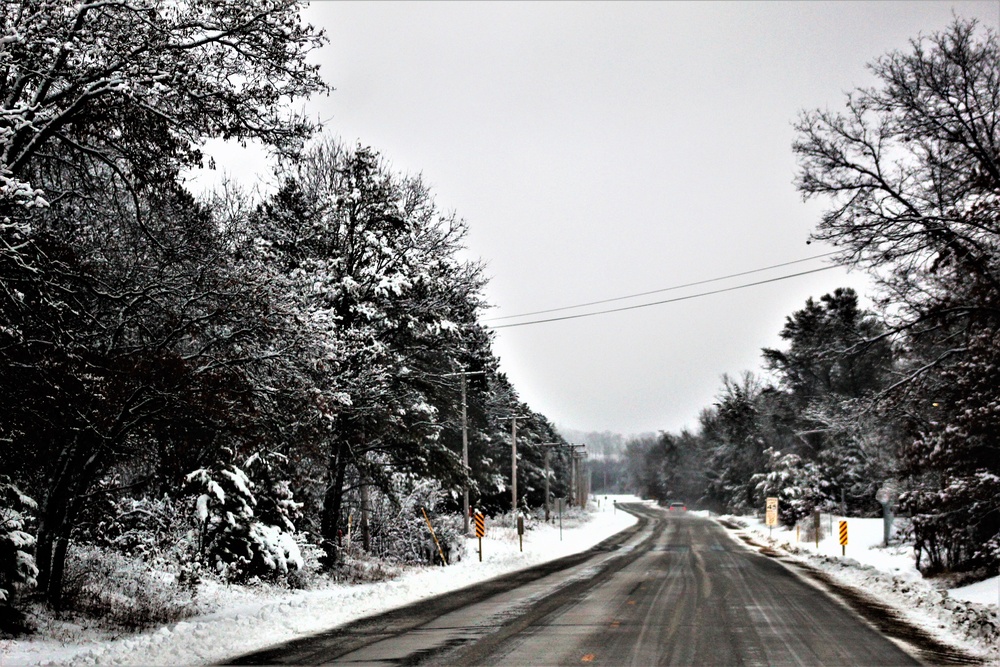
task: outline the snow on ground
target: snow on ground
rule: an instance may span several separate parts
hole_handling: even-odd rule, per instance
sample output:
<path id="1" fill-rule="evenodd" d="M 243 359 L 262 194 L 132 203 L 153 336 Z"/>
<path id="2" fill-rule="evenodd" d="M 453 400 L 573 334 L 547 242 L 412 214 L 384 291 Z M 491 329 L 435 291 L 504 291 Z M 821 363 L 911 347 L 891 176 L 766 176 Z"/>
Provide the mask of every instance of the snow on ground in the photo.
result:
<path id="1" fill-rule="evenodd" d="M 982 581 L 949 590 L 949 594 L 956 599 L 987 605 L 997 605 L 1000 600 L 1000 577 L 993 577 Z"/>
<path id="2" fill-rule="evenodd" d="M 476 538 L 469 539 L 463 560 L 447 567 L 411 567 L 395 579 L 370 584 L 332 585 L 323 589 L 296 591 L 278 588 L 217 587 L 204 593 L 215 596 L 216 610 L 172 625 L 110 641 L 98 639 L 98 635 L 77 626 L 62 629 L 68 640 L 36 639 L 0 641 L 0 667 L 47 664 L 92 665 L 188 665 L 212 663 L 342 625 L 362 617 L 376 614 L 428 597 L 461 588 L 504 574 L 582 551 L 637 522 L 636 517 L 615 509 L 613 502 L 642 502 L 633 496 L 600 496 L 600 506 L 593 506 L 589 521 L 571 527 L 540 523 L 524 534 L 523 552 L 519 551 L 518 537 L 514 529 L 488 526 L 483 543 L 483 561 L 479 563 Z"/>
<path id="3" fill-rule="evenodd" d="M 848 543 L 844 556 L 839 541 L 839 521 L 845 517 L 822 515 L 822 536 L 817 547 L 815 541 L 797 540 L 796 528 L 776 527 L 770 530 L 759 516 L 726 517 L 742 525 L 760 541 L 773 545 L 844 583 L 861 590 L 896 608 L 903 617 L 949 644 L 960 647 L 992 664 L 1000 664 L 1000 618 L 997 613 L 998 581 L 996 577 L 970 586 L 949 590 L 937 587 L 917 570 L 913 545 L 890 542 L 890 547 L 883 547 L 883 520 L 879 518 L 848 518 Z"/>

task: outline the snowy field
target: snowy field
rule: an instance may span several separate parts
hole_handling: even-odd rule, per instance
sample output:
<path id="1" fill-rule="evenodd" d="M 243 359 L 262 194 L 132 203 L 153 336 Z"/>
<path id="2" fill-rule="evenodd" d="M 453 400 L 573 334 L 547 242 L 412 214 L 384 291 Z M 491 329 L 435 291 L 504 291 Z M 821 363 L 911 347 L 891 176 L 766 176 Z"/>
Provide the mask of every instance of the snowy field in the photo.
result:
<path id="1" fill-rule="evenodd" d="M 997 613 L 1000 580 L 996 577 L 962 588 L 944 589 L 925 579 L 917 569 L 912 545 L 891 544 L 888 548 L 883 547 L 883 521 L 879 518 L 848 518 L 848 543 L 845 556 L 841 555 L 838 531 L 841 517 L 822 515 L 822 537 L 817 548 L 815 541 L 798 540 L 795 528 L 775 527 L 771 532 L 760 517 L 752 516 L 726 517 L 741 525 L 759 542 L 771 544 L 825 572 L 839 581 L 862 590 L 899 610 L 910 622 L 927 630 L 947 643 L 960 647 L 992 664 L 1000 665 L 1000 620 Z"/>
<path id="2" fill-rule="evenodd" d="M 467 551 L 461 561 L 447 567 L 411 567 L 392 580 L 360 585 L 333 585 L 319 589 L 296 591 L 275 587 L 209 586 L 198 595 L 210 598 L 216 611 L 151 631 L 112 639 L 103 638 L 100 633 L 67 623 L 43 629 L 43 633 L 60 639 L 0 640 L 0 667 L 47 664 L 92 665 L 190 665 L 212 663 L 341 625 L 348 622 L 584 550 L 637 522 L 634 516 L 615 510 L 611 501 L 642 502 L 631 496 L 603 496 L 586 522 L 560 531 L 559 526 L 540 523 L 524 534 L 524 552 L 519 551 L 518 538 L 515 530 L 487 526 L 487 535 L 483 540 L 483 563 L 478 560 L 476 539 L 467 540 Z"/>

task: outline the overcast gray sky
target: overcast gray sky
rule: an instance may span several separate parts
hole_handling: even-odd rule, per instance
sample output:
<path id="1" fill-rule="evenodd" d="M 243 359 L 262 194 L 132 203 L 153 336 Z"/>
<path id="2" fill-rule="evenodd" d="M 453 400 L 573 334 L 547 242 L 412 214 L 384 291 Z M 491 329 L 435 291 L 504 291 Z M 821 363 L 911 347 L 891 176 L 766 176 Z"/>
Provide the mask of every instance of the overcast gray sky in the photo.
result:
<path id="1" fill-rule="evenodd" d="M 500 317 L 648 291 L 810 257 L 831 250 L 806 240 L 824 206 L 818 202 L 803 203 L 793 186 L 792 123 L 802 108 L 842 107 L 846 91 L 873 82 L 864 65 L 889 50 L 906 49 L 909 38 L 943 29 L 953 16 L 975 17 L 993 29 L 1000 21 L 1000 2 L 980 2 L 526 3 L 318 2 L 305 11 L 307 20 L 326 29 L 330 42 L 318 56 L 325 77 L 337 90 L 307 107 L 334 135 L 377 148 L 399 171 L 422 172 L 442 208 L 456 211 L 470 223 L 469 253 L 488 262 L 490 317 Z M 495 349 L 521 397 L 560 426 L 631 433 L 694 427 L 700 410 L 714 402 L 723 374 L 760 369 L 760 348 L 779 346 L 783 319 L 807 300 L 846 285 L 870 293 L 865 276 L 838 269 L 697 299 L 593 317 L 497 330 Z M 608 305 L 628 305 L 693 294 L 824 266 L 818 260 L 732 280 Z M 245 160 L 227 167 L 238 176 L 256 163 Z"/>

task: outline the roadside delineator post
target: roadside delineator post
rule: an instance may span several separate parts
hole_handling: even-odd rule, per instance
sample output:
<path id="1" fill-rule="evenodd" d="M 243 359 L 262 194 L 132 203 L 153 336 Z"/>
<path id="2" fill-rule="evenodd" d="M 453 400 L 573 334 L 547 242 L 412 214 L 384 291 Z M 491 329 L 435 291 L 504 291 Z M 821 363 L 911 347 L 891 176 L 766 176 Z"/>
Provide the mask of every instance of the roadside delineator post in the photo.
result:
<path id="1" fill-rule="evenodd" d="M 519 537 L 519 551 L 523 553 L 523 545 L 524 523 L 524 518 L 520 514 L 517 518 L 517 530 Z"/>
<path id="2" fill-rule="evenodd" d="M 840 520 L 839 523 L 839 542 L 842 547 L 842 556 L 846 556 L 846 546 L 848 543 L 848 529 L 846 520 Z"/>
<path id="3" fill-rule="evenodd" d="M 564 499 L 559 497 L 558 502 L 559 519 L 560 537 L 561 542 L 563 538 L 563 511 Z"/>
<path id="4" fill-rule="evenodd" d="M 430 531 L 435 544 L 437 547 L 440 557 L 442 561 L 442 565 L 446 565 L 448 564 L 436 535 L 425 509 L 426 508 L 421 507 L 422 512 Z"/>
<path id="5" fill-rule="evenodd" d="M 483 551 L 482 548 L 482 539 L 485 535 L 486 531 L 485 524 L 485 516 L 477 511 L 474 516 L 475 529 L 478 540 L 479 552 L 479 561 L 482 562 Z"/>

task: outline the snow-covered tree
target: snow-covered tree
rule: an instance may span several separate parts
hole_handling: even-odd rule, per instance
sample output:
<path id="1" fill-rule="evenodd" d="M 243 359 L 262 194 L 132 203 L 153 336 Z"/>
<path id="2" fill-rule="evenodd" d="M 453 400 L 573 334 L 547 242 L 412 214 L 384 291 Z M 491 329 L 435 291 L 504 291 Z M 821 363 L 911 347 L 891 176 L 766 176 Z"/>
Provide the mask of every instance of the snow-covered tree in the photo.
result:
<path id="1" fill-rule="evenodd" d="M 992 478 L 1000 472 L 995 454 L 997 423 L 993 406 L 1000 395 L 993 368 L 998 357 L 996 332 L 1000 324 L 1000 136 L 1000 46 L 996 33 L 979 29 L 975 21 L 955 20 L 946 30 L 913 40 L 909 49 L 886 54 L 870 65 L 877 85 L 850 93 L 843 111 L 811 111 L 802 115 L 794 148 L 800 160 L 798 186 L 806 197 L 821 197 L 831 202 L 814 235 L 840 248 L 840 259 L 868 269 L 878 282 L 887 322 L 898 337 L 902 354 L 899 376 L 884 393 L 913 444 L 903 448 L 904 468 L 909 472 L 903 506 L 914 511 L 919 550 L 930 557 L 932 568 L 1000 564 L 991 546 L 999 530 Z"/>
<path id="2" fill-rule="evenodd" d="M 29 517 L 37 508 L 35 501 L 26 495 L 5 475 L 0 475 L 0 606 L 10 605 L 17 588 L 33 586 L 37 572 L 31 552 L 35 539 L 29 532 Z"/>
<path id="3" fill-rule="evenodd" d="M 256 454 L 241 467 L 231 463 L 196 470 L 188 474 L 185 481 L 189 492 L 197 495 L 193 504 L 198 526 L 199 552 L 209 568 L 230 581 L 245 581 L 252 578 L 274 578 L 302 568 L 303 558 L 294 537 L 295 527 L 290 519 L 299 508 L 285 484 L 275 484 L 270 488 L 262 488 L 247 475 L 244 468 L 261 467 L 261 458 Z"/>
<path id="4" fill-rule="evenodd" d="M 852 289 L 838 289 L 818 300 L 808 299 L 804 308 L 788 317 L 779 336 L 789 344 L 786 350 L 763 349 L 766 367 L 777 375 L 780 392 L 777 399 L 785 404 L 782 425 L 789 436 L 784 443 L 772 443 L 783 452 L 798 454 L 804 461 L 819 463 L 827 493 L 839 498 L 842 494 L 850 512 L 870 512 L 877 509 L 874 492 L 884 480 L 895 475 L 897 446 L 891 437 L 892 430 L 885 425 L 886 415 L 879 413 L 875 399 L 894 379 L 896 354 L 881 320 L 873 313 L 859 308 L 857 295 Z"/>
<path id="5" fill-rule="evenodd" d="M 754 508 L 756 499 L 756 486 L 752 481 L 752 475 L 765 469 L 766 458 L 764 451 L 767 447 L 764 437 L 760 398 L 764 388 L 760 380 L 751 373 L 745 373 L 739 381 L 724 375 L 724 387 L 715 406 L 701 415 L 701 429 L 710 452 L 707 464 L 708 476 L 707 496 L 710 503 L 727 508 L 732 512 Z"/>
<path id="6" fill-rule="evenodd" d="M 805 459 L 794 453 L 782 453 L 770 448 L 765 452 L 768 457 L 766 472 L 757 473 L 753 477 L 759 500 L 757 507 L 763 507 L 765 497 L 777 497 L 779 501 L 779 518 L 782 523 L 789 526 L 795 525 L 800 519 L 819 509 L 824 509 L 832 504 L 830 482 L 824 478 L 823 471 L 816 462 Z"/>
<path id="7" fill-rule="evenodd" d="M 461 475 L 460 452 L 441 441 L 443 398 L 451 404 L 455 398 L 441 376 L 463 366 L 469 355 L 469 338 L 482 328 L 477 322 L 483 280 L 480 266 L 457 258 L 466 229 L 464 221 L 439 211 L 422 180 L 390 173 L 372 149 L 349 149 L 330 139 L 310 148 L 281 189 L 264 205 L 252 225 L 261 261 L 297 300 L 301 320 L 314 341 L 313 366 L 322 369 L 315 396 L 317 410 L 326 415 L 315 435 L 325 451 L 327 469 L 321 530 L 332 563 L 342 516 L 341 508 L 348 469 L 357 469 L 363 478 L 388 490 L 388 472 L 406 471 L 456 480 Z"/>
<path id="8" fill-rule="evenodd" d="M 36 552 L 40 588 L 58 605 L 67 543 L 84 494 L 111 464 L 162 439 L 167 430 L 204 437 L 207 424 L 232 426 L 231 414 L 246 414 L 253 392 L 243 365 L 268 358 L 266 338 L 275 323 L 268 307 L 227 259 L 229 243 L 209 215 L 184 192 L 179 175 L 185 167 L 201 165 L 200 145 L 209 137 L 262 141 L 282 154 L 292 153 L 311 128 L 288 112 L 290 99 L 325 89 L 305 55 L 323 41 L 310 26 L 301 25 L 296 2 L 125 1 L 121 2 L 3 2 L 0 11 L 0 168 L 4 186 L 0 192 L 0 341 L 6 364 L 0 383 L 0 396 L 9 407 L 1 426 L 9 446 L 0 455 L 4 469 L 19 472 L 40 501 Z"/>

